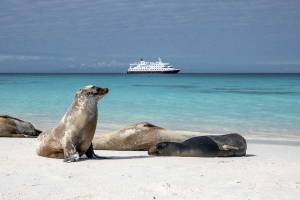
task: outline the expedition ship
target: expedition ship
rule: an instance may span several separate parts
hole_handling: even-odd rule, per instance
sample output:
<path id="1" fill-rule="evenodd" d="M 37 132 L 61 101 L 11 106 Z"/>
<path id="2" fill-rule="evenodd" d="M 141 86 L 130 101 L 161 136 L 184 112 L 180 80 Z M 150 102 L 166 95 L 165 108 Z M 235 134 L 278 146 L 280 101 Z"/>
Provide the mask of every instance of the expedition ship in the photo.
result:
<path id="1" fill-rule="evenodd" d="M 142 59 L 141 58 L 139 62 L 137 62 L 130 64 L 129 69 L 128 67 L 127 73 L 177 73 L 181 70 L 175 68 L 168 63 L 164 63 L 159 57 L 157 62 L 147 62 Z"/>

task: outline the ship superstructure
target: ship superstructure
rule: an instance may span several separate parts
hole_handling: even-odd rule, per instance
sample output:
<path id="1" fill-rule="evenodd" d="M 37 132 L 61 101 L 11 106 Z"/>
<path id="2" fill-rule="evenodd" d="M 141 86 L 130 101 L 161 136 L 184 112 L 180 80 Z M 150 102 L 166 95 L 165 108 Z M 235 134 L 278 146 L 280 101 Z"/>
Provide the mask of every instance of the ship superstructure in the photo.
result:
<path id="1" fill-rule="evenodd" d="M 158 61 L 154 62 L 147 62 L 142 59 L 141 58 L 139 62 L 132 63 L 129 67 L 127 73 L 177 73 L 181 70 L 176 68 L 175 68 L 171 65 L 168 63 L 166 63 L 162 62 L 161 58 L 158 58 Z"/>

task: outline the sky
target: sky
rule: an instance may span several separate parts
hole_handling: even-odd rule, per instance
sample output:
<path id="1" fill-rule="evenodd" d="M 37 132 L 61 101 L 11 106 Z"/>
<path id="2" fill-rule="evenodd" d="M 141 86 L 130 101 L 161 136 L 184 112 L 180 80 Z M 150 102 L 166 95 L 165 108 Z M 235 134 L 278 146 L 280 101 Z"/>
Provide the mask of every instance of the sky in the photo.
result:
<path id="1" fill-rule="evenodd" d="M 270 73 L 278 72 L 283 73 L 300 73 L 300 0 L 222 0 L 218 1 L 210 0 L 143 0 L 102 0 L 0 0 L 0 73 L 63 73 L 126 72 L 129 64 L 141 58 L 154 61 L 159 57 L 188 73 L 192 72 L 207 73 L 253 73 L 257 72 Z"/>

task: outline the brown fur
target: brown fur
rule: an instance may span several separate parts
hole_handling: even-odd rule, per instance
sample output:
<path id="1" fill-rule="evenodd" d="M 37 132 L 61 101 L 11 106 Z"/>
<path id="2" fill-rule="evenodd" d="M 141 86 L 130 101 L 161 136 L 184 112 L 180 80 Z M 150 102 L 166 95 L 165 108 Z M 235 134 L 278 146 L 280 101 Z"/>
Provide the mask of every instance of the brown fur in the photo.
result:
<path id="1" fill-rule="evenodd" d="M 133 151 L 140 150 L 147 151 L 152 146 L 160 142 L 166 141 L 181 142 L 194 136 L 192 135 L 187 135 L 172 133 L 160 127 L 151 124 L 146 122 L 141 122 L 120 130 L 112 133 L 95 135 L 93 141 L 94 149 L 101 150 L 110 150 Z"/>

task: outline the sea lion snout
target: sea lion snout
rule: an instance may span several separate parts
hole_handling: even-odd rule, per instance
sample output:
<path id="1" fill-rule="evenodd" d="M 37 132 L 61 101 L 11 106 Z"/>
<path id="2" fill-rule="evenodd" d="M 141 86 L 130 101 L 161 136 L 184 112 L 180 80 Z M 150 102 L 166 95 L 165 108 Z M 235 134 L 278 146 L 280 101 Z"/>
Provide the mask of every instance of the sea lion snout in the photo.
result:
<path id="1" fill-rule="evenodd" d="M 174 142 L 161 142 L 150 148 L 148 152 L 149 155 L 160 156 L 175 156 L 179 154 L 184 147 L 182 144 Z"/>
<path id="2" fill-rule="evenodd" d="M 148 154 L 151 155 L 157 155 L 158 153 L 156 146 L 157 145 L 153 146 L 148 150 Z"/>
<path id="3" fill-rule="evenodd" d="M 159 143 L 153 146 L 148 150 L 148 154 L 150 155 L 154 155 L 157 156 L 166 154 L 168 151 L 168 149 L 170 142 L 163 142 Z"/>
<path id="4" fill-rule="evenodd" d="M 96 90 L 96 94 L 95 94 L 97 101 L 98 101 L 108 93 L 109 89 L 107 88 L 103 88 L 97 87 Z"/>
<path id="5" fill-rule="evenodd" d="M 107 88 L 97 88 L 97 91 L 99 95 L 104 95 L 108 93 L 109 91 L 109 89 Z"/>

